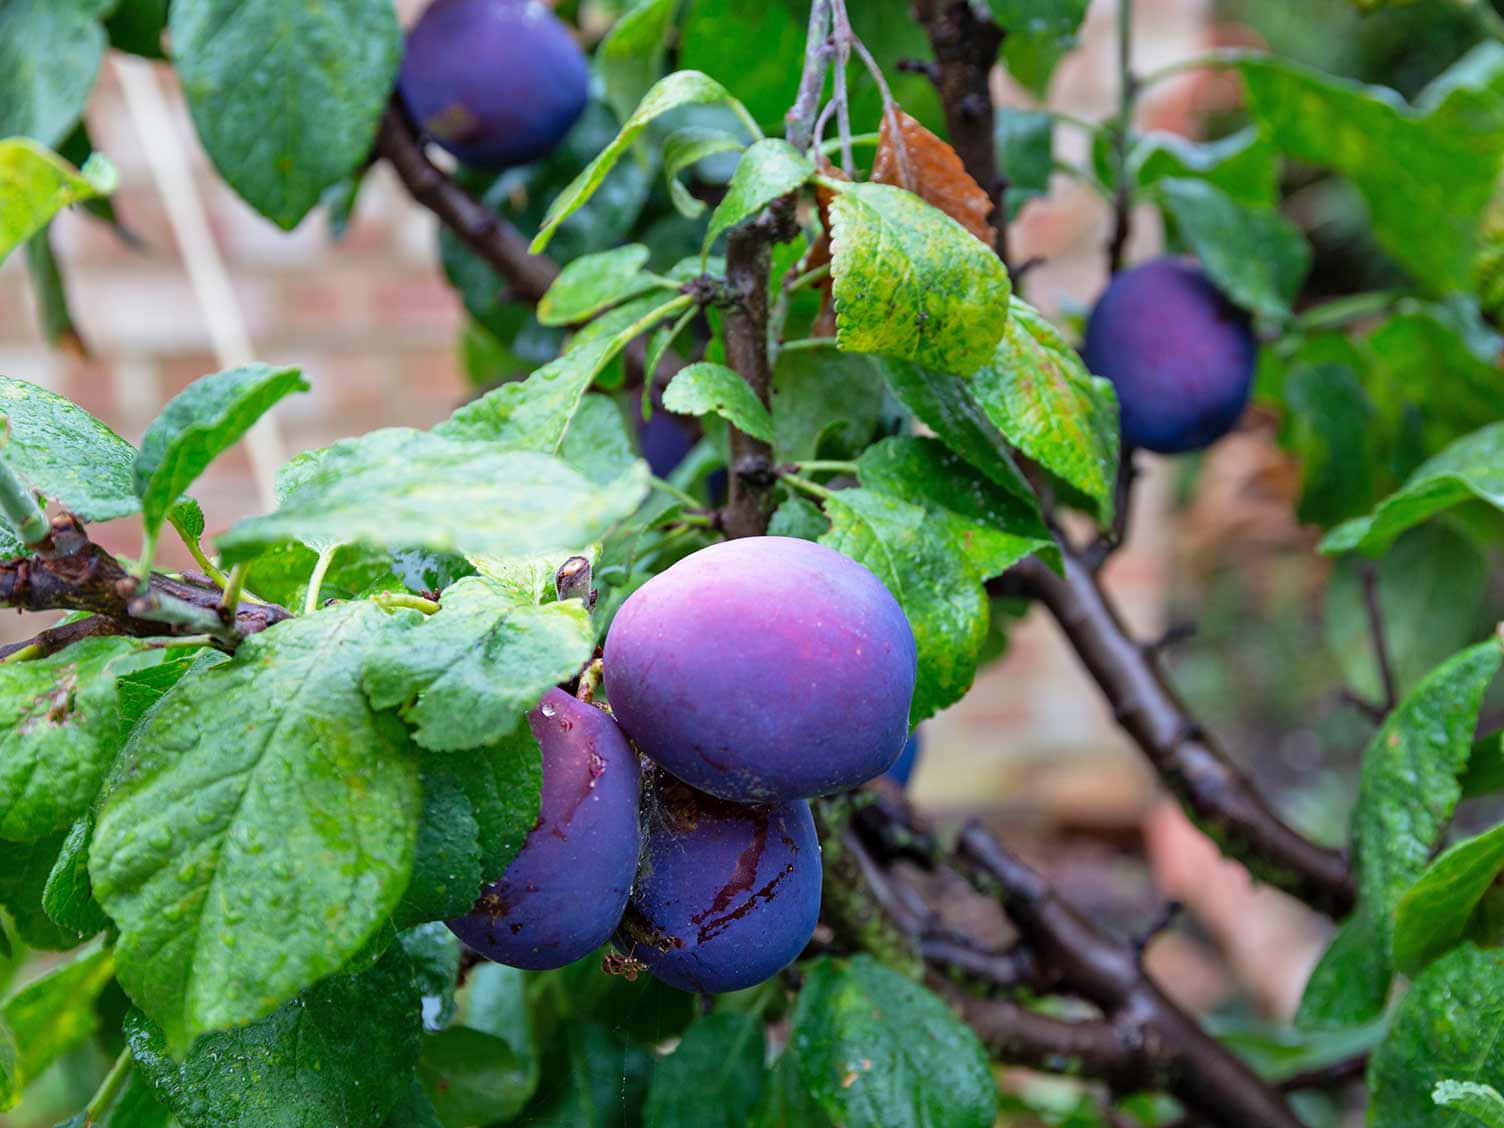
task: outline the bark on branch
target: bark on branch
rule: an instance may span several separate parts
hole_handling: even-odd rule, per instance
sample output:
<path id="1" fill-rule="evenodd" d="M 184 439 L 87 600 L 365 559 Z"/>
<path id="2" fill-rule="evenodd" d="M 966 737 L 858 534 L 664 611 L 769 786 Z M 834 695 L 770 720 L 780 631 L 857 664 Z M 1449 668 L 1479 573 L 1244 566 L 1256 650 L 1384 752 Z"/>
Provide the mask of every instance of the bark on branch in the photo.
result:
<path id="1" fill-rule="evenodd" d="M 139 637 L 169 637 L 203 634 L 208 623 L 229 644 L 290 616 L 279 606 L 261 603 L 241 604 L 232 616 L 220 607 L 222 592 L 213 585 L 204 586 L 154 573 L 145 593 L 112 555 L 90 539 L 83 526 L 67 513 L 53 519 L 49 538 L 39 545 L 36 556 L 0 562 L 0 605 L 31 611 L 64 610 L 89 612 L 94 617 L 45 631 L 25 646 L 36 645 L 38 655 L 52 653 L 78 638 L 112 634 Z M 197 611 L 201 624 L 169 620 L 162 616 L 164 605 Z"/>
<path id="2" fill-rule="evenodd" d="M 1166 682 L 1153 653 L 1132 638 L 1094 575 L 1077 554 L 1062 543 L 1066 571 L 1063 579 L 1032 556 L 1013 568 L 1004 579 L 1004 585 L 1037 598 L 1047 607 L 1081 660 L 1111 704 L 1117 721 L 1138 745 L 1199 826 L 1213 836 L 1225 853 L 1244 863 L 1254 875 L 1330 915 L 1341 916 L 1351 909 L 1356 893 L 1346 853 L 1314 844 L 1293 829 L 1268 807 L 1249 778 L 1232 765 Z"/>

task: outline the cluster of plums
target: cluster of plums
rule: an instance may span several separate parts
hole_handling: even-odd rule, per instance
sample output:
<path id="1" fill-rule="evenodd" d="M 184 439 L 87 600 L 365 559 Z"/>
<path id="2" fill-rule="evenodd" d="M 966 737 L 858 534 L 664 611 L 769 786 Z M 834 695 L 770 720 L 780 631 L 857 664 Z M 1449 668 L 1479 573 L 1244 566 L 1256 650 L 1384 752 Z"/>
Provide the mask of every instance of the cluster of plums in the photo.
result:
<path id="1" fill-rule="evenodd" d="M 562 966 L 588 954 L 607 940 L 666 982 L 683 990 L 720 993 L 757 984 L 797 958 L 814 930 L 820 905 L 821 863 L 808 799 L 858 785 L 891 769 L 905 745 L 916 670 L 916 646 L 906 616 L 870 570 L 827 547 L 794 538 L 756 537 L 719 543 L 688 556 L 643 585 L 618 609 L 604 648 L 603 677 L 612 715 L 556 689 L 548 692 L 528 719 L 543 756 L 540 818 L 500 880 L 486 887 L 471 914 L 449 925 L 470 946 L 494 961 L 535 970 Z"/>

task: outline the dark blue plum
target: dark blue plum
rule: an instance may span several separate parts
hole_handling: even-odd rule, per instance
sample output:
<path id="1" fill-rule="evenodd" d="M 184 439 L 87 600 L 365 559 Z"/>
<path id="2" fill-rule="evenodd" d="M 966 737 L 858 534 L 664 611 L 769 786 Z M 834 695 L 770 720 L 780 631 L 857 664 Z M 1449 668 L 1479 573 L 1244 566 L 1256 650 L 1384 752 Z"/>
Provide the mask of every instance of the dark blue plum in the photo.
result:
<path id="1" fill-rule="evenodd" d="M 901 787 L 907 786 L 920 755 L 920 744 L 919 735 L 917 731 L 910 736 L 897 759 L 884 774 Z"/>
<path id="2" fill-rule="evenodd" d="M 916 669 L 915 639 L 902 610 L 881 582 L 865 567 L 823 545 L 787 537 L 753 537 L 714 544 L 679 561 L 634 592 L 617 612 L 605 645 L 603 674 L 613 713 L 643 753 L 695 788 L 738 802 L 775 802 L 836 792 L 875 778 L 892 765 L 906 741 Z"/>
<path id="3" fill-rule="evenodd" d="M 1248 400 L 1258 350 L 1247 315 L 1229 302 L 1192 260 L 1163 256 L 1117 274 L 1088 318 L 1082 356 L 1090 371 L 1113 382 L 1120 403 L 1123 439 L 1130 446 L 1170 454 L 1202 449 L 1231 430 L 1243 413 Z"/>
<path id="4" fill-rule="evenodd" d="M 527 719 L 542 753 L 541 811 L 523 846 L 500 880 L 486 887 L 469 916 L 449 922 L 449 927 L 469 946 L 493 961 L 535 971 L 561 967 L 590 953 L 606 941 L 622 916 L 639 858 L 639 761 L 616 724 L 602 711 L 557 689 L 547 692 Z"/>
<path id="5" fill-rule="evenodd" d="M 724 993 L 759 984 L 796 959 L 807 943 L 818 920 L 822 879 L 819 847 L 808 803 L 802 800 L 771 805 L 731 803 L 699 792 L 664 772 L 650 771 L 643 799 L 643 855 L 632 897 L 613 942 L 619 951 L 642 961 L 657 978 L 686 991 Z"/>
<path id="6" fill-rule="evenodd" d="M 434 0 L 408 35 L 397 87 L 409 113 L 424 133 L 467 164 L 500 169 L 530 163 L 552 150 L 580 117 L 588 101 L 589 63 L 565 26 L 538 0 Z"/>
<path id="7" fill-rule="evenodd" d="M 666 411 L 654 410 L 649 420 L 638 422 L 638 437 L 643 458 L 647 461 L 652 473 L 658 478 L 668 478 L 696 445 L 697 437 L 689 426 Z"/>

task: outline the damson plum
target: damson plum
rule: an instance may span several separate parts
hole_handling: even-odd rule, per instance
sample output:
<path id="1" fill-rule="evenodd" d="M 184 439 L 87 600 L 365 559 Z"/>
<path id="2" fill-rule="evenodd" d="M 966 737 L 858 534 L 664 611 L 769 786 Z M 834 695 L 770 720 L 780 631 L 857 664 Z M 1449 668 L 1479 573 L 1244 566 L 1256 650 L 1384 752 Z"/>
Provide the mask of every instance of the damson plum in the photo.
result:
<path id="1" fill-rule="evenodd" d="M 581 115 L 588 101 L 589 63 L 565 26 L 539 0 L 434 0 L 408 35 L 399 77 L 399 92 L 410 114 L 425 134 L 466 163 L 493 168 L 507 168 L 529 163 L 553 149 Z"/>
<path id="2" fill-rule="evenodd" d="M 700 792 L 658 769 L 649 772 L 643 799 L 643 854 L 632 897 L 613 942 L 619 951 L 642 961 L 658 979 L 687 991 L 724 993 L 760 983 L 794 960 L 808 942 L 818 918 L 822 880 L 819 847 L 808 803 L 802 800 L 768 805 L 731 803 Z"/>
<path id="3" fill-rule="evenodd" d="M 1243 412 L 1249 397 L 1257 349 L 1247 316 L 1230 303 L 1191 260 L 1162 256 L 1122 272 L 1114 278 L 1088 317 L 1082 356 L 1090 371 L 1111 381 L 1119 398 L 1123 438 L 1128 445 L 1163 453 L 1177 453 L 1202 449 L 1232 429 Z"/>
<path id="4" fill-rule="evenodd" d="M 537 821 L 501 879 L 486 887 L 470 914 L 448 925 L 465 943 L 493 961 L 539 971 L 564 966 L 596 949 L 611 935 L 623 913 L 639 858 L 639 761 L 610 716 L 556 688 L 547 692 L 527 719 L 542 754 L 541 810 Z"/>
<path id="5" fill-rule="evenodd" d="M 753 537 L 723 542 L 698 551 L 651 579 L 624 602 L 610 629 L 604 652 L 604 678 L 613 713 L 643 753 L 698 789 L 739 802 L 775 802 L 824 794 L 851 787 L 881 774 L 895 761 L 905 743 L 916 671 L 916 642 L 901 608 L 870 570 L 827 547 L 791 537 Z"/>

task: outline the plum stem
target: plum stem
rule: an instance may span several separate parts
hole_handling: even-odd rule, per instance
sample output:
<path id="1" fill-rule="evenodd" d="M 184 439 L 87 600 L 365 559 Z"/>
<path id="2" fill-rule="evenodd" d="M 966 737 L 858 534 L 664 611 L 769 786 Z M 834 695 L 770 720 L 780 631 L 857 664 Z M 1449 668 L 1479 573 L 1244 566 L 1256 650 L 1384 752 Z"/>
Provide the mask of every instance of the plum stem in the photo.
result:
<path id="1" fill-rule="evenodd" d="M 130 1074 L 133 1064 L 132 1051 L 128 1047 L 122 1050 L 86 1107 L 85 1114 L 85 1125 L 91 1125 L 99 1123 L 120 1094 Z"/>
<path id="2" fill-rule="evenodd" d="M 303 614 L 311 614 L 319 608 L 319 598 L 323 582 L 334 557 L 340 546 L 335 545 L 322 550 L 319 554 L 309 580 L 304 602 Z"/>
<path id="3" fill-rule="evenodd" d="M 780 480 L 787 484 L 795 487 L 823 500 L 827 500 L 835 496 L 835 492 L 822 485 L 816 483 L 797 474 L 785 471 L 779 474 Z"/>

